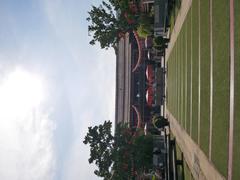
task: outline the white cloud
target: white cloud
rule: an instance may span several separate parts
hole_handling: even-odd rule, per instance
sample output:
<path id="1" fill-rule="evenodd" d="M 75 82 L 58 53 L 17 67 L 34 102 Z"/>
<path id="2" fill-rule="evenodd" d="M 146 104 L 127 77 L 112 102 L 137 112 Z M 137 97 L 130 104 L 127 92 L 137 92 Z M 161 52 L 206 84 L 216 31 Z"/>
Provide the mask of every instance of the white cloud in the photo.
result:
<path id="1" fill-rule="evenodd" d="M 101 123 L 105 120 L 110 120 L 114 121 L 115 113 L 115 56 L 113 51 L 104 51 L 102 50 L 97 52 L 98 59 L 94 65 L 94 69 L 91 69 L 91 73 L 86 76 L 84 74 L 85 81 L 86 82 L 82 84 L 78 83 L 76 79 L 70 79 L 65 86 L 68 90 L 69 100 L 72 111 L 72 119 L 74 138 L 73 145 L 71 146 L 69 155 L 64 167 L 63 180 L 70 180 L 87 179 L 91 180 L 100 179 L 93 173 L 96 166 L 88 164 L 89 152 L 89 147 L 82 143 L 83 139 L 87 132 L 89 126 L 97 125 Z"/>
<path id="2" fill-rule="evenodd" d="M 95 167 L 88 164 L 89 150 L 87 146 L 83 145 L 82 140 L 87 131 L 87 127 L 101 123 L 105 120 L 114 120 L 115 80 L 115 59 L 114 52 L 101 50 L 96 46 L 90 48 L 88 44 L 88 37 L 86 37 L 86 26 L 82 25 L 79 19 L 81 7 L 72 2 L 72 6 L 76 6 L 77 11 L 71 8 L 67 2 L 66 7 L 61 0 L 55 0 L 51 1 L 45 0 L 45 7 L 47 18 L 56 37 L 48 37 L 53 39 L 57 38 L 56 43 L 64 47 L 64 52 L 57 47 L 47 44 L 39 49 L 31 39 L 18 42 L 20 45 L 18 51 L 12 49 L 0 56 L 0 60 L 5 59 L 6 65 L 11 57 L 11 61 L 32 67 L 33 64 L 44 64 L 43 69 L 39 68 L 42 71 L 49 70 L 50 78 L 53 82 L 57 78 L 61 79 L 61 83 L 55 81 L 56 91 L 64 85 L 67 90 L 66 94 L 70 103 L 70 105 L 72 119 L 65 119 L 66 122 L 72 124 L 74 128 L 69 130 L 74 133 L 74 139 L 61 139 L 61 141 L 74 141 L 69 147 L 61 147 L 70 149 L 66 155 L 66 160 L 57 160 L 54 154 L 58 153 L 58 149 L 54 150 L 53 134 L 56 122 L 48 118 L 49 113 L 40 107 L 36 108 L 34 113 L 32 110 L 21 119 L 10 116 L 4 118 L 1 114 L 5 108 L 0 99 L 0 180 L 53 180 L 56 172 L 61 180 L 98 179 L 93 173 Z M 62 169 L 55 169 L 55 162 L 64 164 Z M 1 67 L 2 61 L 0 67 L 0 79 L 3 74 L 1 70 L 6 70 L 6 66 Z M 61 75 L 52 73 L 58 70 L 61 72 Z M 72 13 L 77 13 L 73 19 Z M 61 63 L 63 63 L 63 69 L 60 68 Z M 56 112 L 60 116 L 63 112 Z M 49 63 L 54 59 L 53 64 Z M 13 67 L 11 62 L 9 66 Z M 50 50 L 45 51 L 45 48 Z M 55 97 L 57 92 L 54 92 Z M 50 101 L 53 101 L 52 96 Z M 65 104 L 66 108 L 69 105 Z"/>
<path id="3" fill-rule="evenodd" d="M 50 180 L 53 178 L 55 171 L 55 164 L 54 147 L 52 139 L 55 126 L 54 122 L 49 117 L 42 103 L 31 107 L 27 105 L 28 108 L 21 108 L 25 106 L 24 99 L 20 98 L 12 99 L 12 107 L 9 102 L 7 107 L 5 106 L 6 100 L 12 95 L 13 91 L 17 92 L 19 87 L 11 86 L 7 86 L 6 84 L 15 82 L 8 78 L 1 78 L 0 81 L 0 148 L 0 180 Z M 18 79 L 17 83 L 21 86 L 22 79 Z M 17 111 L 18 108 L 25 110 L 22 112 Z M 15 95 L 21 96 L 21 93 Z M 7 87 L 9 91 L 5 91 Z"/>
<path id="4" fill-rule="evenodd" d="M 87 146 L 84 147 L 82 144 L 82 139 L 78 138 L 79 139 L 75 140 L 73 145 L 71 148 L 69 155 L 69 157 L 65 165 L 64 169 L 63 180 L 77 180 L 82 179 L 93 180 L 100 179 L 93 173 L 95 168 L 94 165 L 90 165 L 86 162 L 88 162 L 89 154 L 89 150 Z"/>

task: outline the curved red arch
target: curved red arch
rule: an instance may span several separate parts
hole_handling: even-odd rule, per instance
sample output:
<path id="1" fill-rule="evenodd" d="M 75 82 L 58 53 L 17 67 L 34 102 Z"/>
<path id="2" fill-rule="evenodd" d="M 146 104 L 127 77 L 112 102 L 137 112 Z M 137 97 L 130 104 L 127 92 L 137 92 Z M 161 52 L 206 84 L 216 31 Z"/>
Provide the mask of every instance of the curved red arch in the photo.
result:
<path id="1" fill-rule="evenodd" d="M 137 128 L 141 128 L 141 116 L 140 112 L 139 112 L 137 107 L 133 105 L 132 106 L 132 107 L 136 113 L 137 115 L 138 123 L 137 124 Z"/>
<path id="2" fill-rule="evenodd" d="M 142 59 L 142 50 L 141 52 L 142 48 L 142 45 L 141 45 L 138 33 L 135 31 L 133 31 L 134 36 L 137 42 L 138 48 L 138 60 L 132 71 L 133 72 L 135 72 L 137 68 L 138 68 L 141 63 Z"/>

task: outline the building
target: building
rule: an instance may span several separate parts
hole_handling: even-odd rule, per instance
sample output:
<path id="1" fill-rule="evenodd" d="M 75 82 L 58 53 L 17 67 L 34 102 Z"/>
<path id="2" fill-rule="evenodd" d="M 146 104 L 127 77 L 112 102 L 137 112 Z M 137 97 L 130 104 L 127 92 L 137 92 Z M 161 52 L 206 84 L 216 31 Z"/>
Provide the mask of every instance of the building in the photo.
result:
<path id="1" fill-rule="evenodd" d="M 149 122 L 151 119 L 151 113 L 154 111 L 159 111 L 160 113 L 161 98 L 157 92 L 163 91 L 163 86 L 161 78 L 159 80 L 160 75 L 156 74 L 163 74 L 163 68 L 159 67 L 157 69 L 157 64 L 158 64 L 156 60 L 161 61 L 161 59 L 153 59 L 153 60 L 149 57 L 151 52 L 146 48 L 145 43 L 146 41 L 138 36 L 137 32 L 131 32 L 125 34 L 125 36 L 121 38 L 118 44 L 117 60 L 116 65 L 116 87 L 115 124 L 122 122 L 129 123 L 130 127 L 135 128 L 139 127 L 143 127 L 145 123 Z"/>

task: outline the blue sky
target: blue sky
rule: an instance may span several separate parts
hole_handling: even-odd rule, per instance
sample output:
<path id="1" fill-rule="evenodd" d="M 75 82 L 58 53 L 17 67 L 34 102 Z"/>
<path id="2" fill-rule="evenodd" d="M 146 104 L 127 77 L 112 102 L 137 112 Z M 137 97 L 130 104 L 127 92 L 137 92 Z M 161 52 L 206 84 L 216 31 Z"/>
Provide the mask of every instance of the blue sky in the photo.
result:
<path id="1" fill-rule="evenodd" d="M 0 103 L 0 144 L 0 180 L 13 180 L 21 178 L 23 180 L 62 180 L 97 179 L 93 173 L 94 167 L 89 165 L 87 160 L 89 155 L 88 148 L 81 143 L 89 125 L 95 125 L 109 119 L 114 120 L 115 92 L 115 55 L 113 50 L 104 51 L 97 46 L 90 46 L 88 43 L 90 39 L 88 35 L 86 17 L 91 4 L 99 4 L 100 1 L 74 0 L 27 0 L 23 1 L 13 0 L 0 0 L 0 102 L 5 98 L 9 103 L 9 108 L 14 116 L 8 115 L 5 105 Z M 20 118 L 13 108 L 25 107 L 25 101 L 20 98 L 19 102 L 8 101 L 8 91 L 7 85 L 15 71 L 22 73 L 24 77 L 38 77 L 33 82 L 40 78 L 44 88 L 44 99 L 33 108 L 26 110 L 26 114 Z M 30 93 L 34 85 L 26 85 Z M 17 81 L 22 85 L 21 79 Z M 13 84 L 17 80 L 12 80 Z M 16 93 L 21 96 L 20 92 Z"/>

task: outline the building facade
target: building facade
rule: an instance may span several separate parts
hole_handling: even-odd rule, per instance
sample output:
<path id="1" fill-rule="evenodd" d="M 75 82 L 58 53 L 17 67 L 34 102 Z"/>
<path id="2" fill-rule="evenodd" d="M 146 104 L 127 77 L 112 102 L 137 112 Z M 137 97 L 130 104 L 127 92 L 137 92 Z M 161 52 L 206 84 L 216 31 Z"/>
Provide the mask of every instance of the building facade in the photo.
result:
<path id="1" fill-rule="evenodd" d="M 143 39 L 138 36 L 137 32 L 129 32 L 131 33 L 126 33 L 124 37 L 122 37 L 118 44 L 118 49 L 116 63 L 116 91 L 115 120 L 115 124 L 122 122 L 128 123 L 130 127 L 134 128 L 138 128 L 143 127 L 145 123 L 151 122 L 151 114 L 154 112 L 160 111 L 160 107 L 161 103 L 159 99 L 158 95 L 161 90 L 162 84 L 157 81 L 159 81 L 158 74 L 162 74 L 162 68 L 155 65 L 158 63 L 153 63 L 153 61 L 161 61 L 161 59 L 155 60 L 157 59 L 151 60 L 150 53 L 145 44 L 148 43 Z"/>

